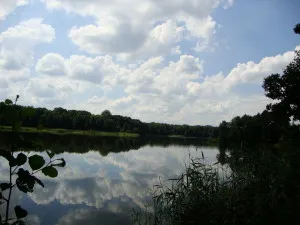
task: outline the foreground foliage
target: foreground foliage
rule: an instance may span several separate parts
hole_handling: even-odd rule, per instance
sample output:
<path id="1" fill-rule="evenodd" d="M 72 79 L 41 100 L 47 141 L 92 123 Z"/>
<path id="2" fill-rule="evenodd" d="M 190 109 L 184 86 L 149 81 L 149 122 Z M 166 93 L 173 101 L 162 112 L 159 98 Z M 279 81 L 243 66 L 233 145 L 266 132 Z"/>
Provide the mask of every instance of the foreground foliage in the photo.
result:
<path id="1" fill-rule="evenodd" d="M 153 205 L 148 210 L 135 213 L 135 224 L 162 225 L 205 224 L 213 224 L 217 225 L 230 224 L 247 224 L 251 225 L 260 224 L 299 224 L 300 196 L 300 156 L 300 152 L 295 149 L 281 149 L 280 156 L 274 156 L 273 151 L 266 150 L 263 155 L 256 151 L 253 155 L 254 150 L 236 152 L 230 156 L 226 156 L 226 161 L 230 166 L 231 169 L 215 165 L 207 165 L 202 158 L 191 159 L 191 163 L 183 174 L 177 178 L 169 181 L 171 183 L 161 183 L 153 188 Z"/>
<path id="2" fill-rule="evenodd" d="M 21 118 L 24 118 L 30 112 L 26 111 L 19 111 L 16 105 L 19 96 L 17 96 L 14 104 L 9 98 L 2 103 L 2 112 L 1 116 L 10 121 L 12 127 L 14 143 L 10 144 L 9 149 L 0 149 L 0 156 L 8 161 L 9 173 L 8 175 L 9 179 L 7 182 L 0 183 L 0 204 L 5 206 L 5 215 L 0 215 L 0 225 L 6 225 L 10 224 L 15 225 L 21 225 L 26 223 L 22 219 L 28 215 L 27 211 L 18 205 L 14 207 L 15 216 L 10 215 L 10 203 L 13 189 L 15 188 L 24 193 L 33 192 L 36 184 L 44 187 L 43 182 L 36 175 L 41 172 L 46 176 L 53 178 L 57 177 L 58 173 L 56 167 L 65 167 L 66 163 L 63 158 L 55 159 L 53 153 L 47 150 L 47 154 L 49 158 L 47 163 L 43 156 L 36 154 L 30 154 L 30 152 L 23 153 L 16 143 L 24 141 L 24 138 L 18 134 L 21 124 Z"/>

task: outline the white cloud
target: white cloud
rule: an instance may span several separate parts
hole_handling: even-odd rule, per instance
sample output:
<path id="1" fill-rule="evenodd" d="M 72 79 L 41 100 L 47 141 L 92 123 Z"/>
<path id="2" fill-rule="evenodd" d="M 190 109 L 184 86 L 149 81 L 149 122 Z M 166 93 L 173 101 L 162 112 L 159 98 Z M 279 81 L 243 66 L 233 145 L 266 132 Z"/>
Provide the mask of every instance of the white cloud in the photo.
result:
<path id="1" fill-rule="evenodd" d="M 42 43 L 49 43 L 54 40 L 55 35 L 55 31 L 50 25 L 44 24 L 42 19 L 38 18 L 20 22 L 18 25 L 9 28 L 5 31 L 0 34 L 0 71 L 14 71 L 21 70 L 30 66 L 33 60 L 33 52 L 35 47 Z"/>
<path id="2" fill-rule="evenodd" d="M 33 80 L 30 80 L 28 86 L 28 91 L 30 90 L 35 97 L 48 98 L 54 98 L 56 95 L 56 90 L 55 90 L 53 85 L 49 83 L 45 83 Z"/>
<path id="3" fill-rule="evenodd" d="M 1 33 L 0 34 L 0 76 L 2 85 L 1 86 L 1 96 L 13 97 L 18 94 L 22 94 L 24 96 L 28 96 L 28 93 L 25 93 L 26 86 L 31 78 L 31 72 L 30 68 L 34 61 L 34 51 L 37 46 L 43 43 L 49 43 L 55 38 L 55 31 L 50 25 L 44 24 L 42 19 L 37 18 L 20 22 L 18 25 L 9 28 Z M 42 94 L 41 90 L 36 92 Z M 45 91 L 44 95 L 47 91 Z"/>
<path id="4" fill-rule="evenodd" d="M 8 47 L 12 47 L 16 44 L 22 45 L 20 43 L 16 42 L 18 41 L 23 41 L 23 45 L 24 44 L 31 46 L 35 46 L 37 43 L 41 43 L 45 42 L 47 43 L 52 42 L 55 36 L 55 32 L 54 29 L 50 25 L 44 24 L 42 23 L 44 19 L 38 18 L 33 18 L 35 19 L 31 19 L 20 22 L 19 24 L 13 27 L 8 28 L 6 31 L 2 32 L 0 37 L 1 45 L 4 45 Z"/>
<path id="5" fill-rule="evenodd" d="M 234 88 L 240 85 L 252 85 L 262 90 L 261 85 L 265 77 L 273 73 L 280 73 L 285 66 L 294 58 L 294 51 L 290 51 L 283 54 L 271 57 L 266 57 L 256 63 L 252 62 L 240 63 L 226 75 L 220 73 L 213 75 L 204 75 L 203 68 L 203 62 L 198 58 L 186 55 L 182 55 L 178 61 L 172 62 L 164 66 L 162 57 L 152 58 L 133 69 L 123 68 L 126 72 L 122 74 L 116 73 L 114 77 L 114 82 L 110 83 L 107 81 L 107 85 L 122 85 L 129 96 L 114 100 L 105 97 L 95 96 L 89 100 L 89 104 L 81 107 L 90 108 L 93 112 L 97 112 L 99 106 L 110 109 L 114 113 L 127 115 L 148 121 L 162 121 L 175 123 L 206 124 L 217 124 L 224 119 L 229 120 L 234 116 L 244 114 L 255 114 L 262 111 L 270 100 L 257 92 L 244 95 L 237 92 Z M 117 108 L 117 102 L 121 103 L 126 102 L 126 107 L 121 107 Z M 110 76 L 105 77 L 103 80 L 109 80 Z"/>
<path id="6" fill-rule="evenodd" d="M 1 0 L 0 15 L 0 20 L 4 20 L 6 16 L 10 14 L 10 13 L 14 11 L 14 9 L 20 6 L 21 6 L 25 5 L 29 3 L 29 0 Z"/>
<path id="7" fill-rule="evenodd" d="M 101 56 L 93 58 L 88 57 L 84 56 L 74 55 L 75 56 L 71 56 L 68 60 L 69 76 L 70 76 L 76 79 L 88 81 L 100 84 L 103 79 L 104 76 L 111 76 L 113 77 L 115 73 L 117 73 L 119 69 L 119 66 L 113 62 L 111 57 L 107 55 L 105 56 Z"/>
<path id="8" fill-rule="evenodd" d="M 91 16 L 95 18 L 95 24 L 91 24 L 79 27 L 75 26 L 70 30 L 69 35 L 71 39 L 80 49 L 93 54 L 116 54 L 118 58 L 127 59 L 145 59 L 159 55 L 163 55 L 171 53 L 180 53 L 177 42 L 180 42 L 183 36 L 189 36 L 196 40 L 197 44 L 197 51 L 201 51 L 207 49 L 215 32 L 216 23 L 210 15 L 217 7 L 226 2 L 225 0 L 177 0 L 171 4 L 166 0 L 160 1 L 152 0 L 134 1 L 124 0 L 119 0 L 112 2 L 91 0 L 83 1 L 75 1 L 42 0 L 49 9 L 63 9 L 68 12 L 72 12 L 84 16 Z"/>
<path id="9" fill-rule="evenodd" d="M 252 61 L 245 63 L 240 63 L 233 69 L 231 71 L 228 75 L 224 80 L 227 86 L 233 86 L 242 83 L 257 83 L 262 84 L 263 78 L 273 73 L 281 73 L 284 68 L 292 61 L 295 55 L 293 51 L 289 51 L 281 55 L 280 54 L 275 56 L 263 58 L 259 63 L 252 62 Z"/>
<path id="10" fill-rule="evenodd" d="M 271 57 L 266 57 L 256 63 L 252 62 L 240 63 L 227 74 L 220 73 L 213 75 L 205 75 L 203 61 L 199 58 L 189 55 L 181 55 L 177 61 L 172 61 L 166 64 L 164 57 L 155 57 L 143 62 L 133 65 L 120 65 L 115 62 L 112 57 L 107 55 L 103 56 L 91 57 L 76 55 L 66 58 L 56 54 L 47 54 L 38 61 L 36 68 L 39 75 L 34 78 L 27 78 L 20 83 L 8 83 L 2 76 L 3 84 L 1 89 L 4 95 L 8 87 L 16 93 L 26 96 L 26 103 L 41 106 L 63 106 L 63 107 L 89 110 L 95 113 L 108 109 L 114 113 L 133 117 L 146 121 L 152 121 L 176 123 L 203 124 L 217 124 L 224 119 L 229 120 L 234 115 L 240 115 L 244 113 L 254 114 L 263 110 L 269 100 L 257 92 L 245 94 L 240 93 L 234 88 L 240 85 L 253 85 L 259 89 L 265 76 L 279 72 L 293 59 L 294 51 L 290 51 L 283 54 Z M 92 88 L 98 92 L 90 96 L 86 96 L 87 103 L 76 99 L 76 94 L 83 93 Z M 125 92 L 121 98 L 110 98 L 108 93 L 112 94 L 117 91 Z M 56 76 L 58 70 L 64 76 Z"/>
<path id="11" fill-rule="evenodd" d="M 76 104 L 76 95 L 81 95 L 90 88 L 90 85 L 86 82 L 75 80 L 67 76 L 58 76 L 40 75 L 36 77 L 32 77 L 25 82 L 17 86 L 19 90 L 12 92 L 16 94 L 20 94 L 20 104 L 29 105 L 33 105 L 37 107 L 42 107 L 40 106 L 51 108 L 61 106 L 65 106 L 66 103 L 72 104 Z"/>
<path id="12" fill-rule="evenodd" d="M 183 39 L 187 40 L 191 38 L 195 39 L 198 42 L 196 47 L 198 51 L 205 50 L 209 45 L 215 31 L 216 22 L 210 16 L 200 20 L 192 17 L 182 17 L 177 20 L 173 20 L 169 19 L 162 23 L 157 25 L 151 29 L 148 27 L 149 32 L 145 29 L 145 25 L 139 25 L 134 28 L 130 25 L 110 23 L 106 21 L 104 22 L 100 21 L 98 26 L 93 25 L 89 25 L 82 27 L 74 27 L 69 31 L 69 36 L 74 43 L 79 46 L 80 49 L 93 54 L 116 54 L 119 58 L 126 59 L 146 59 L 150 57 L 181 53 L 180 48 L 180 43 Z M 185 22 L 183 26 L 177 24 L 181 22 Z"/>
<path id="13" fill-rule="evenodd" d="M 76 45 L 87 52 L 95 54 L 105 54 L 103 53 L 116 54 L 121 59 L 143 59 L 158 55 L 165 55 L 171 53 L 176 53 L 180 52 L 180 47 L 175 45 L 183 39 L 184 27 L 176 25 L 178 24 L 171 20 L 167 20 L 167 21 L 156 26 L 148 32 L 145 28 L 145 26 L 138 26 L 134 28 L 130 25 L 110 23 L 106 21 L 105 22 L 101 21 L 98 26 L 93 25 L 89 25 L 82 27 L 73 27 L 70 31 L 69 36 Z M 174 52 L 173 48 L 176 48 Z"/>
<path id="14" fill-rule="evenodd" d="M 73 12 L 83 16 L 92 16 L 98 19 L 107 18 L 120 18 L 123 20 L 130 20 L 136 23 L 143 21 L 147 21 L 151 20 L 158 21 L 162 19 L 180 15 L 191 15 L 198 18 L 208 16 L 220 3 L 225 1 L 219 0 L 177 0 L 171 3 L 167 0 L 158 1 L 154 0 L 146 0 L 142 1 L 136 0 L 128 1 L 130 0 L 117 0 L 113 2 L 109 2 L 104 0 L 93 0 L 79 1 L 67 0 L 63 1 L 57 0 L 42 0 L 49 9 L 63 9 L 69 12 Z"/>
<path id="15" fill-rule="evenodd" d="M 82 27 L 74 27 L 70 30 L 69 35 L 73 42 L 77 45 L 82 49 L 88 52 L 96 54 L 99 53 L 116 53 L 131 52 L 139 48 L 143 43 L 146 37 L 142 27 L 134 27 L 133 25 L 111 20 L 101 20 L 98 26 L 93 25 L 89 25 Z"/>
<path id="16" fill-rule="evenodd" d="M 40 59 L 38 61 L 35 68 L 37 72 L 43 74 L 53 76 L 59 76 L 66 75 L 67 73 L 67 69 L 65 64 L 65 60 L 61 55 L 53 53 L 48 53 Z"/>
<path id="17" fill-rule="evenodd" d="M 127 96 L 129 97 L 125 97 L 114 100 L 111 105 L 112 105 L 112 107 L 118 110 L 123 109 L 125 109 L 132 106 L 133 105 L 134 105 L 136 100 L 135 99 L 133 96 Z"/>
<path id="18" fill-rule="evenodd" d="M 215 32 L 215 29 L 217 24 L 211 16 L 209 16 L 202 18 L 198 19 L 191 17 L 184 17 L 181 19 L 185 22 L 187 30 L 189 31 L 191 36 L 201 38 L 207 39 L 211 37 Z"/>
<path id="19" fill-rule="evenodd" d="M 225 3 L 224 8 L 227 9 L 231 7 L 232 6 L 233 6 L 235 0 L 227 0 L 227 3 Z"/>

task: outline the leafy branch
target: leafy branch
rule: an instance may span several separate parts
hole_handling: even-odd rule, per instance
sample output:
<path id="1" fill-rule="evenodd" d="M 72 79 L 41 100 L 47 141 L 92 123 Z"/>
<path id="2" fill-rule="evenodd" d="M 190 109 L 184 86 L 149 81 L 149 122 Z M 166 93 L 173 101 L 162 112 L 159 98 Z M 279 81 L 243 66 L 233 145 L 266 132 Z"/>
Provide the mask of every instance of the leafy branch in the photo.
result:
<path id="1" fill-rule="evenodd" d="M 66 163 L 63 158 L 54 159 L 54 153 L 47 151 L 46 152 L 49 158 L 48 164 L 43 157 L 37 154 L 35 154 L 29 157 L 29 152 L 26 156 L 23 152 L 19 152 L 16 156 L 14 154 L 17 149 L 16 145 L 11 145 L 8 150 L 4 149 L 0 149 L 0 156 L 7 160 L 9 164 L 9 182 L 5 183 L 0 183 L 0 205 L 6 204 L 5 216 L 3 219 L 0 214 L 0 225 L 22 225 L 26 223 L 22 219 L 28 215 L 28 212 L 20 206 L 15 206 L 14 209 L 16 218 L 10 218 L 9 213 L 11 197 L 13 188 L 17 187 L 23 193 L 33 192 L 36 183 L 37 184 L 44 188 L 43 182 L 35 176 L 37 173 L 42 172 L 46 176 L 53 178 L 57 177 L 58 175 L 57 167 L 65 167 Z M 11 122 L 13 134 L 16 142 L 19 137 L 18 134 L 21 126 L 21 119 L 29 112 L 19 111 L 16 103 L 19 97 L 18 94 L 14 103 L 8 99 L 1 103 L 0 111 L 0 115 Z M 31 171 L 24 169 L 26 164 L 27 163 L 31 169 Z"/>

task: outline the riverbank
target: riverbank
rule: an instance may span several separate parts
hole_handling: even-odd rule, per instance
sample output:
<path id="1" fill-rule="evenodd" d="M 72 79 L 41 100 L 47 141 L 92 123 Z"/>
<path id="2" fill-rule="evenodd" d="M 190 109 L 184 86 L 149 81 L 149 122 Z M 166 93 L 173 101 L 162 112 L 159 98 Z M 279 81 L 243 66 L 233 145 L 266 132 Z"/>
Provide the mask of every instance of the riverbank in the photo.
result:
<path id="1" fill-rule="evenodd" d="M 140 135 L 135 133 L 117 132 L 106 132 L 98 131 L 86 130 L 88 131 L 82 130 L 78 130 L 58 129 L 54 129 L 50 128 L 42 129 L 38 129 L 30 127 L 22 127 L 20 131 L 20 132 L 27 133 L 45 133 L 59 135 L 77 135 L 92 136 L 96 136 L 115 137 L 124 137 L 133 138 L 140 137 Z M 3 126 L 5 127 L 0 127 L 0 131 L 8 132 L 11 131 L 11 128 L 7 126 Z"/>
<path id="2" fill-rule="evenodd" d="M 94 137 L 92 136 L 107 137 L 114 137 L 133 138 L 137 138 L 142 137 L 141 135 L 136 133 L 120 132 L 107 132 L 103 131 L 83 130 L 74 130 L 55 128 L 49 128 L 39 129 L 31 127 L 22 127 L 19 132 L 28 133 L 37 133 L 35 134 L 42 133 L 58 135 L 76 135 L 89 136 Z M 205 141 L 205 143 L 210 145 L 214 145 L 218 144 L 219 140 L 218 138 L 205 139 L 198 137 L 188 137 L 181 135 L 146 135 L 143 137 L 152 138 L 161 138 L 182 139 L 200 139 L 204 141 Z M 7 126 L 3 126 L 1 127 L 0 128 L 0 132 L 9 132 L 11 131 L 11 127 Z"/>

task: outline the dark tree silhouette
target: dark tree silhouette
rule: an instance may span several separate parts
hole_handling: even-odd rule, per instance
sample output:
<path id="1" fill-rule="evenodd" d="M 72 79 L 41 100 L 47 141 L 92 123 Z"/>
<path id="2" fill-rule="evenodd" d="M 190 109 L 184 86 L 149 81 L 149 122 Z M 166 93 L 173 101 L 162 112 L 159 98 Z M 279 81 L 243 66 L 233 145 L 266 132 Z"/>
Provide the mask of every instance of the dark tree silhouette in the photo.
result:
<path id="1" fill-rule="evenodd" d="M 276 112 L 289 118 L 293 116 L 295 120 L 300 120 L 300 60 L 300 51 L 296 51 L 296 56 L 294 60 L 287 66 L 282 75 L 278 74 L 273 74 L 268 77 L 264 79 L 263 87 L 265 91 L 266 96 L 274 100 L 277 100 L 277 103 L 270 104 L 267 109 L 272 112 Z"/>
<path id="2" fill-rule="evenodd" d="M 295 24 L 294 31 L 296 34 L 300 34 L 300 23 L 296 25 Z"/>
<path id="3" fill-rule="evenodd" d="M 295 51 L 295 59 L 284 69 L 282 74 L 272 74 L 264 79 L 263 86 L 267 97 L 275 101 L 271 104 L 267 105 L 266 110 L 263 112 L 254 116 L 235 117 L 229 122 L 224 121 L 219 125 L 220 145 L 226 146 L 236 144 L 240 146 L 245 145 L 255 145 L 259 143 L 276 143 L 284 136 L 293 134 L 294 135 L 299 134 L 299 125 L 291 126 L 289 122 L 291 118 L 300 121 L 300 50 Z M 295 34 L 300 34 L 300 24 L 297 24 L 294 29 Z"/>
<path id="4" fill-rule="evenodd" d="M 104 110 L 101 114 L 101 116 L 106 117 L 110 117 L 112 115 L 110 111 L 108 110 Z"/>

